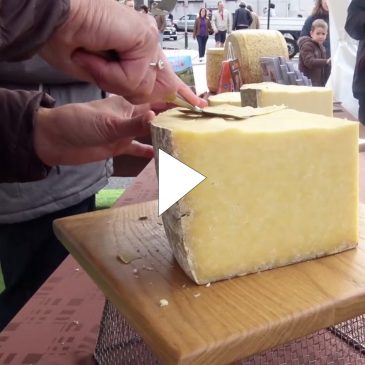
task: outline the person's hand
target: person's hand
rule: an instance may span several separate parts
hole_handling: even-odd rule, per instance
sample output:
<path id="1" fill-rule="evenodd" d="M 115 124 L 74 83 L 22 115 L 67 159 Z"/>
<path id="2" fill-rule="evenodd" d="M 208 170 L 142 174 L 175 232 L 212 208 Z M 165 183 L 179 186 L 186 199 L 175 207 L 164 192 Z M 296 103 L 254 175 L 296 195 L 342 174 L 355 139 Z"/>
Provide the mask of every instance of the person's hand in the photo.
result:
<path id="1" fill-rule="evenodd" d="M 40 51 L 41 56 L 49 63 L 79 79 L 95 83 L 102 89 L 123 96 L 129 101 L 135 104 L 158 101 L 163 101 L 179 92 L 192 103 L 198 105 L 201 101 L 193 93 L 174 73 L 163 54 L 159 44 L 159 34 L 154 19 L 150 16 L 140 13 L 113 0 L 71 0 L 69 17 L 61 26 L 57 28 Z M 112 60 L 105 59 L 101 54 L 111 49 L 117 58 Z M 164 61 L 165 67 L 161 70 L 149 64 L 156 63 L 160 60 Z"/>
<path id="2" fill-rule="evenodd" d="M 127 154 L 153 158 L 153 146 L 141 144 L 133 138 L 146 135 L 150 132 L 150 122 L 156 115 L 145 106 L 136 108 L 121 97 L 115 96 L 106 99 L 85 103 L 79 103 L 64 105 L 53 109 L 39 108 L 34 127 L 34 144 L 36 153 L 42 162 L 50 166 L 57 165 L 73 165 L 102 160 L 116 155 Z"/>

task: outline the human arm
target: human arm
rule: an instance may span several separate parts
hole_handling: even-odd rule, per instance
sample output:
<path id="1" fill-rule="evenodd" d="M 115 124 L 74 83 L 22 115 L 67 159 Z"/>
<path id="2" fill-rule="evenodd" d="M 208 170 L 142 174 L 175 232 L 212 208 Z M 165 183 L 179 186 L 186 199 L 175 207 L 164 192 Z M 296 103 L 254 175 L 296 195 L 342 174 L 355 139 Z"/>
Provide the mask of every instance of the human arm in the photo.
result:
<path id="1" fill-rule="evenodd" d="M 206 18 L 207 20 L 208 31 L 208 35 L 213 34 L 214 32 L 212 25 L 212 22 L 208 19 L 210 18 Z"/>
<path id="2" fill-rule="evenodd" d="M 0 126 L 0 182 L 20 181 L 18 182 L 38 180 L 47 176 L 50 168 L 43 163 L 38 157 L 34 149 L 33 140 L 34 122 L 37 110 L 41 107 L 52 107 L 54 103 L 53 99 L 44 93 L 40 92 L 14 91 L 0 88 L 1 121 Z"/>
<path id="3" fill-rule="evenodd" d="M 217 33 L 218 31 L 216 24 L 216 12 L 213 12 L 212 18 L 212 22 L 211 23 L 214 33 Z"/>
<path id="4" fill-rule="evenodd" d="M 305 21 L 301 31 L 300 37 L 305 36 L 310 36 L 311 26 L 312 26 L 313 18 L 312 16 L 309 16 Z"/>
<path id="5" fill-rule="evenodd" d="M 253 21 L 253 17 L 250 11 L 247 11 L 248 21 L 248 26 L 249 26 L 251 25 Z"/>
<path id="6" fill-rule="evenodd" d="M 133 139 L 149 134 L 150 122 L 154 118 L 154 113 L 146 108 L 136 108 L 121 97 L 113 96 L 106 99 L 83 103 L 68 104 L 52 109 L 42 107 L 38 110 L 34 125 L 34 142 L 35 150 L 41 161 L 48 165 L 75 165 L 93 161 L 103 160 L 109 157 L 124 154 L 153 158 L 153 151 L 152 146 L 139 143 Z"/>
<path id="7" fill-rule="evenodd" d="M 0 182 L 21 182 L 39 180 L 45 178 L 53 165 L 64 164 L 72 165 L 101 160 L 114 155 L 125 154 L 153 157 L 152 147 L 140 144 L 134 141 L 134 137 L 143 136 L 149 134 L 149 122 L 154 116 L 147 105 L 134 107 L 122 98 L 117 96 L 106 99 L 88 103 L 70 104 L 52 109 L 54 100 L 46 94 L 41 92 L 12 91 L 5 89 L 0 89 L 0 105 L 2 105 L 2 119 L 0 125 Z"/>
<path id="8" fill-rule="evenodd" d="M 326 58 L 317 58 L 315 57 L 315 53 L 313 47 L 310 42 L 307 42 L 300 47 L 300 52 L 303 63 L 306 67 L 310 69 L 321 68 L 325 67 L 328 63 Z"/>
<path id="9" fill-rule="evenodd" d="M 193 38 L 194 39 L 195 39 L 197 34 L 198 34 L 198 21 L 199 17 L 198 16 L 195 20 L 194 24 L 193 35 L 192 34 Z"/>
<path id="10" fill-rule="evenodd" d="M 233 22 L 232 29 L 235 30 L 237 26 L 238 10 L 236 10 L 235 13 Z"/>
<path id="11" fill-rule="evenodd" d="M 0 3 L 0 60 L 14 61 L 19 60 L 23 60 L 36 53 L 39 48 L 45 43 L 57 27 L 66 21 L 70 11 L 69 0 L 54 0 L 50 1 L 34 0 L 2 0 Z"/>
<path id="12" fill-rule="evenodd" d="M 256 16 L 256 29 L 260 29 L 260 20 L 257 14 Z"/>
<path id="13" fill-rule="evenodd" d="M 347 13 L 347 17 L 345 25 L 345 29 L 348 34 L 353 38 L 357 40 L 361 40 L 365 39 L 365 2 L 357 0 L 353 0 L 349 6 Z"/>
<path id="14" fill-rule="evenodd" d="M 56 0 L 52 1 L 32 0 L 2 0 L 1 5 L 0 52 L 2 60 L 12 60 L 25 57 L 41 46 L 40 54 L 48 63 L 78 79 L 95 83 L 102 89 L 117 94 L 122 95 L 134 104 L 148 102 L 163 101 L 180 92 L 191 103 L 202 106 L 207 105 L 191 91 L 174 73 L 167 61 L 159 45 L 159 36 L 154 20 L 146 15 L 141 14 L 112 0 Z M 149 65 L 159 60 L 165 61 L 166 66 L 162 71 Z M 112 60 L 100 56 L 101 52 L 112 50 L 117 57 Z M 51 8 L 63 5 L 62 11 L 57 12 Z M 31 38 L 29 47 L 23 45 Z M 28 11 L 28 3 L 33 12 Z M 42 14 L 41 18 L 36 14 Z M 20 24 L 24 21 L 25 25 Z"/>
<path id="15" fill-rule="evenodd" d="M 232 16 L 230 12 L 227 11 L 228 15 L 228 23 L 227 32 L 229 35 L 232 31 L 233 23 L 232 25 L 233 21 Z"/>

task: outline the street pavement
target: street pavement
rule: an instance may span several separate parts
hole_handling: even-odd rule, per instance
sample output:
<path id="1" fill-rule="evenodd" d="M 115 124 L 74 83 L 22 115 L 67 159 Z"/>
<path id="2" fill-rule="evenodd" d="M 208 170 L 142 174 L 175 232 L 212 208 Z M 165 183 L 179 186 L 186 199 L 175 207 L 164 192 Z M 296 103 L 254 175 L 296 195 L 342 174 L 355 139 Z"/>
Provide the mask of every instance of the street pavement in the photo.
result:
<path id="1" fill-rule="evenodd" d="M 185 44 L 185 33 L 183 32 L 178 32 L 177 35 L 178 38 L 177 41 L 170 40 L 166 40 L 166 38 L 163 42 L 163 48 L 168 49 L 181 49 L 198 50 L 198 44 L 196 39 L 194 40 L 191 32 L 188 32 L 187 47 L 186 49 Z M 215 42 L 214 37 L 212 34 L 208 39 L 207 45 L 206 49 L 215 47 Z"/>

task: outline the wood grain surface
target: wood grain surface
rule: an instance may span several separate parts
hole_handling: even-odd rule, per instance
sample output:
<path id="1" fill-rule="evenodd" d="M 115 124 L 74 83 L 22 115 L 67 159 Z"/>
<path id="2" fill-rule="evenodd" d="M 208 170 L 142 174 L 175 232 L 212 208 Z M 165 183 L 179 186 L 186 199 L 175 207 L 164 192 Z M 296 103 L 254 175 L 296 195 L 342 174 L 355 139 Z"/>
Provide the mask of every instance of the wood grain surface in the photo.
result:
<path id="1" fill-rule="evenodd" d="M 360 207 L 360 243 L 359 248 L 335 255 L 243 277 L 215 283 L 208 287 L 196 285 L 186 277 L 173 258 L 157 212 L 157 201 L 143 203 L 61 219 L 54 223 L 56 233 L 59 238 L 121 312 L 133 325 L 164 364 L 226 364 L 314 332 L 319 329 L 338 323 L 365 312 L 365 207 Z M 139 258 L 125 265 L 117 256 L 133 252 Z M 168 300 L 168 305 L 160 306 L 160 299 Z"/>

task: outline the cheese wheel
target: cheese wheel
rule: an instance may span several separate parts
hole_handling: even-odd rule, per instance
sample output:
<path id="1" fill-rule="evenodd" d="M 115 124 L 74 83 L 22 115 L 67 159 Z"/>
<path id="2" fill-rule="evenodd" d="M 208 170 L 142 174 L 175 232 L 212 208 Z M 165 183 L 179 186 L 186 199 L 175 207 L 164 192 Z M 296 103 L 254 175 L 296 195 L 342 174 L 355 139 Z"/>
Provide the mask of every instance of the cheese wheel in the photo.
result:
<path id="1" fill-rule="evenodd" d="M 219 81 L 221 69 L 221 65 L 224 58 L 224 48 L 209 48 L 206 52 L 206 72 L 207 86 L 210 92 L 214 93 L 218 91 Z"/>
<path id="2" fill-rule="evenodd" d="M 241 106 L 241 97 L 240 92 L 225 92 L 227 93 L 222 93 L 214 95 L 210 95 L 208 98 L 208 102 L 210 106 L 215 106 L 223 104 L 225 104 L 237 106 Z"/>
<path id="3" fill-rule="evenodd" d="M 275 105 L 285 105 L 290 108 L 305 112 L 320 114 L 328 116 L 333 116 L 333 93 L 330 88 L 322 87 L 315 87 L 292 85 L 286 85 L 270 82 L 265 82 L 261 83 L 247 84 L 241 86 L 241 98 L 242 106 L 265 107 Z"/>
<path id="4" fill-rule="evenodd" d="M 185 273 L 197 283 L 202 284 L 264 270 L 335 253 L 355 247 L 358 241 L 358 123 L 334 118 L 287 109 L 242 120 L 200 116 L 192 118 L 174 109 L 158 114 L 152 125 L 152 136 L 154 148 L 160 148 L 202 174 L 207 178 L 162 214 L 165 231 L 175 257 Z"/>
<path id="5" fill-rule="evenodd" d="M 288 59 L 288 51 L 284 36 L 279 31 L 271 30 L 246 29 L 232 32 L 226 39 L 224 53 L 224 57 L 227 58 L 229 54 L 229 44 L 232 44 L 233 55 L 240 61 L 241 76 L 244 83 L 249 83 L 262 82 L 263 80 L 262 72 L 260 64 L 260 58 L 265 57 L 282 56 Z"/>

